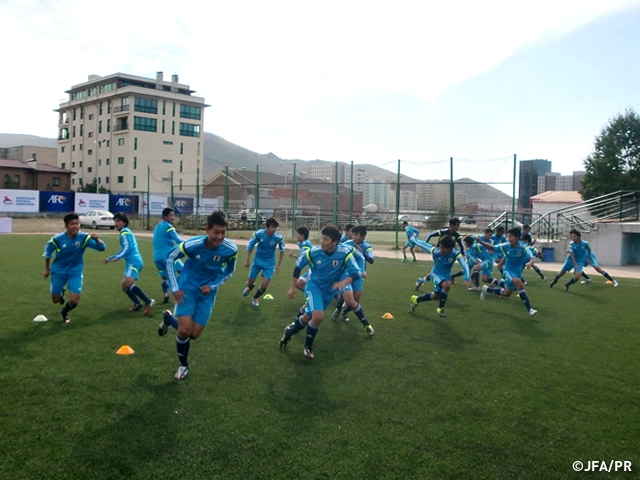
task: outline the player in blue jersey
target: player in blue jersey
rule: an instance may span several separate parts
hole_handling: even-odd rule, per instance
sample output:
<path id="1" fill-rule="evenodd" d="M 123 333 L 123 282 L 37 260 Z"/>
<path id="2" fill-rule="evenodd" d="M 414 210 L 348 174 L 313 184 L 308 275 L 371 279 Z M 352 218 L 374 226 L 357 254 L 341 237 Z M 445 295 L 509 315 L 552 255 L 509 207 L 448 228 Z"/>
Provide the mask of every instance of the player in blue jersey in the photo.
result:
<path id="1" fill-rule="evenodd" d="M 532 308 L 525 290 L 525 286 L 522 274 L 525 267 L 533 264 L 535 257 L 526 243 L 521 240 L 521 230 L 518 228 L 512 228 L 507 233 L 507 242 L 496 245 L 495 249 L 500 251 L 500 262 L 498 266 L 502 268 L 504 279 L 499 287 L 490 287 L 484 284 L 480 297 L 481 301 L 485 299 L 487 293 L 492 293 L 502 297 L 509 297 L 515 290 L 531 316 L 535 316 L 538 312 Z"/>
<path id="2" fill-rule="evenodd" d="M 252 298 L 252 304 L 255 308 L 259 306 L 259 297 L 264 294 L 271 281 L 274 271 L 279 273 L 286 246 L 283 235 L 276 231 L 280 225 L 275 218 L 271 217 L 266 220 L 265 228 L 259 230 L 254 233 L 247 246 L 247 256 L 244 267 L 249 268 L 253 250 L 256 249 L 256 253 L 243 294 L 243 296 L 247 296 L 255 286 L 255 280 L 261 271 L 263 279 L 261 285 Z M 280 250 L 280 253 L 277 265 L 275 255 L 276 248 Z"/>
<path id="3" fill-rule="evenodd" d="M 45 267 L 43 273 L 45 280 L 51 275 L 50 286 L 51 299 L 54 304 L 64 305 L 61 311 L 62 320 L 66 325 L 70 321 L 69 312 L 77 306 L 81 297 L 83 282 L 83 271 L 84 263 L 83 256 L 87 247 L 99 251 L 106 251 L 106 244 L 94 233 L 88 234 L 80 230 L 80 223 L 78 215 L 74 213 L 70 213 L 64 216 L 65 231 L 58 233 L 50 238 L 44 249 Z M 69 299 L 66 303 L 64 298 L 65 284 L 70 292 Z M 51 261 L 55 252 L 55 257 L 52 263 Z"/>
<path id="4" fill-rule="evenodd" d="M 464 243 L 467 248 L 466 254 L 467 258 L 467 262 L 471 271 L 471 280 L 474 286 L 468 289 L 471 291 L 480 291 L 479 285 L 480 279 L 485 283 L 492 284 L 496 280 L 492 277 L 493 267 L 493 255 L 487 248 L 487 231 L 484 238 L 476 237 L 471 235 L 464 238 Z M 492 230 L 487 230 L 492 234 Z"/>
<path id="5" fill-rule="evenodd" d="M 454 217 L 449 220 L 449 226 L 450 227 L 433 231 L 428 234 L 425 240 L 428 244 L 431 238 L 437 237 L 438 239 L 446 235 L 452 236 L 458 245 L 460 252 L 464 257 L 465 253 L 465 250 L 459 230 L 461 223 L 459 219 Z M 465 272 L 461 270 L 455 274 L 451 275 L 451 283 L 455 283 L 455 278 L 463 275 Z M 429 275 L 427 275 L 426 280 L 429 281 Z M 436 244 L 438 247 L 439 240 Z"/>
<path id="6" fill-rule="evenodd" d="M 507 239 L 505 235 L 505 228 L 502 226 L 498 226 L 495 233 L 491 239 L 491 243 L 494 247 L 503 243 L 507 243 Z M 493 254 L 495 264 L 499 264 L 502 257 L 502 254 L 499 249 L 494 249 L 494 256 Z M 500 267 L 500 272 L 502 275 L 502 270 Z"/>
<path id="7" fill-rule="evenodd" d="M 523 234 L 522 239 L 529 247 L 534 256 L 538 258 L 542 258 L 541 254 L 533 245 L 534 242 L 529 234 Z M 539 267 L 534 264 L 530 266 L 541 278 L 543 282 L 547 281 L 546 277 Z M 524 232 L 524 226 L 523 229 Z"/>
<path id="8" fill-rule="evenodd" d="M 163 313 L 163 321 L 158 327 L 158 333 L 161 337 L 166 334 L 170 326 L 177 330 L 176 345 L 180 365 L 175 375 L 178 380 L 184 379 L 189 372 L 188 355 L 191 341 L 199 338 L 212 313 L 219 287 L 232 276 L 235 270 L 237 257 L 237 246 L 225 238 L 228 223 L 223 211 L 215 211 L 207 217 L 206 235 L 197 236 L 183 242 L 172 251 L 166 261 L 167 274 L 176 304 L 173 314 L 166 309 Z M 178 280 L 176 274 L 176 259 L 187 257 Z"/>
<path id="9" fill-rule="evenodd" d="M 358 266 L 362 272 L 361 278 L 346 286 L 340 293 L 336 308 L 331 317 L 333 321 L 337 320 L 340 313 L 342 313 L 344 322 L 348 321 L 348 312 L 353 311 L 360 321 L 369 336 L 374 336 L 374 330 L 367 319 L 361 306 L 360 301 L 362 295 L 364 279 L 367 276 L 366 271 L 366 263 L 374 264 L 374 257 L 371 245 L 365 240 L 367 232 L 366 225 L 357 225 L 352 228 L 352 239 L 343 243 L 343 245 L 355 248 L 354 255 Z M 349 275 L 345 272 L 342 279 Z"/>
<path id="10" fill-rule="evenodd" d="M 142 309 L 141 300 L 145 303 L 144 316 L 148 315 L 156 301 L 147 296 L 140 287 L 135 284 L 144 265 L 143 259 L 139 252 L 136 239 L 133 233 L 128 227 L 129 221 L 126 214 L 119 212 L 114 215 L 114 220 L 115 228 L 119 231 L 120 251 L 104 260 L 104 264 L 115 262 L 121 259 L 125 260 L 124 278 L 121 284 L 122 291 L 134 302 L 128 311 L 136 311 Z"/>
<path id="11" fill-rule="evenodd" d="M 415 241 L 419 236 L 419 230 L 410 225 L 404 220 L 402 224 L 405 231 L 407 238 L 402 250 L 403 258 L 402 263 L 407 262 L 406 250 L 408 247 L 413 257 L 413 262 L 416 262 L 417 260 L 414 250 L 415 246 Z"/>
<path id="12" fill-rule="evenodd" d="M 299 250 L 297 253 L 293 251 L 289 253 L 289 257 L 297 259 L 301 255 L 308 249 L 312 248 L 313 244 L 308 240 L 309 235 L 309 231 L 307 227 L 303 226 L 297 229 L 295 234 Z M 298 280 L 297 288 L 303 292 L 308 279 L 308 275 L 310 274 L 310 270 L 304 274 L 300 276 Z"/>
<path id="13" fill-rule="evenodd" d="M 176 245 L 180 244 L 183 240 L 177 232 L 173 224 L 175 217 L 174 211 L 168 207 L 163 209 L 162 214 L 163 220 L 154 227 L 153 238 L 153 254 L 154 262 L 157 268 L 162 281 L 161 286 L 163 293 L 165 304 L 169 302 L 169 286 L 166 271 L 166 260 L 170 252 L 174 249 Z M 179 273 L 183 264 L 179 260 L 176 269 Z"/>
<path id="14" fill-rule="evenodd" d="M 418 303 L 434 300 L 439 300 L 439 305 L 436 310 L 439 316 L 443 317 L 446 316 L 444 308 L 452 284 L 451 277 L 451 270 L 454 262 L 458 261 L 462 268 L 465 287 L 468 285 L 469 277 L 469 268 L 463 253 L 456 248 L 456 242 L 453 236 L 449 235 L 445 235 L 440 238 L 437 247 L 430 246 L 430 252 L 433 256 L 433 260 L 434 264 L 429 276 L 434 285 L 434 291 L 420 296 L 416 295 L 411 297 L 411 312 L 414 313 Z"/>
<path id="15" fill-rule="evenodd" d="M 583 270 L 590 260 L 591 252 L 589 243 L 581 239 L 581 234 L 576 228 L 569 231 L 571 241 L 567 250 L 568 255 L 566 260 L 560 271 L 556 275 L 549 285 L 551 289 L 565 273 L 573 270 L 575 275 L 563 286 L 568 293 L 570 290 L 570 286 L 579 281 Z"/>
<path id="16" fill-rule="evenodd" d="M 346 226 L 345 224 L 344 232 L 341 237 L 339 243 L 343 243 L 347 241 L 352 239 L 352 228 L 355 226 L 352 224 L 347 224 Z"/>
<path id="17" fill-rule="evenodd" d="M 293 335 L 306 328 L 305 346 L 303 352 L 306 358 L 314 359 L 313 343 L 319 327 L 324 317 L 324 311 L 333 300 L 335 291 L 343 289 L 354 280 L 358 280 L 363 275 L 354 258 L 354 248 L 339 243 L 340 233 L 337 227 L 332 225 L 327 225 L 321 231 L 320 246 L 316 246 L 309 250 L 298 258 L 293 274 L 292 283 L 287 295 L 291 299 L 295 298 L 297 280 L 302 269 L 307 266 L 313 269 L 305 290 L 306 298 L 306 306 L 304 314 L 297 317 L 293 323 L 284 328 L 283 334 L 279 342 L 279 348 L 284 349 Z"/>
<path id="18" fill-rule="evenodd" d="M 591 252 L 588 264 L 594 268 L 598 272 L 605 277 L 609 281 L 606 283 L 609 283 L 616 287 L 620 284 L 614 279 L 605 271 L 600 267 L 595 253 L 591 249 Z M 581 275 L 585 279 L 580 282 L 584 284 L 586 283 L 590 283 L 592 280 L 589 275 L 584 272 L 584 269 Z"/>

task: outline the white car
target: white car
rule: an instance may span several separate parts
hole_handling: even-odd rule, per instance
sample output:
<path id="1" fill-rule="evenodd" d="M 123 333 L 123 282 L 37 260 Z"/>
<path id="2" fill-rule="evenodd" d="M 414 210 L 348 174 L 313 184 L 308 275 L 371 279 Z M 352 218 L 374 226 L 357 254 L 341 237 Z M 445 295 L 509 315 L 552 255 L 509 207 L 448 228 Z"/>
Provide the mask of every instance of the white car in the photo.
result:
<path id="1" fill-rule="evenodd" d="M 114 215 L 108 211 L 102 210 L 91 210 L 82 215 L 79 216 L 80 224 L 82 226 L 90 226 L 95 229 L 102 227 L 107 227 L 113 230 L 115 226 L 114 221 Z"/>

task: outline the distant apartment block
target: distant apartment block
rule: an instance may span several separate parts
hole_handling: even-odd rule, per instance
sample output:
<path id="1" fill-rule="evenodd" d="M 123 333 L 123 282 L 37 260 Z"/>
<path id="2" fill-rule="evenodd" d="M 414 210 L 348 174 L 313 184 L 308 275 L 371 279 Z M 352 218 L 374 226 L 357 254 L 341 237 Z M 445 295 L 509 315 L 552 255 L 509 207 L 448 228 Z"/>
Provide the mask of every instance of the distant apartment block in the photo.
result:
<path id="1" fill-rule="evenodd" d="M 581 171 L 577 171 L 570 175 L 562 175 L 556 172 L 545 173 L 545 175 L 538 177 L 538 186 L 537 188 L 538 194 L 550 191 L 576 191 L 580 188 L 581 182 L 585 172 Z"/>
<path id="2" fill-rule="evenodd" d="M 534 160 L 523 160 L 519 162 L 519 195 L 518 204 L 519 208 L 526 209 L 530 209 L 530 199 L 539 193 L 538 186 L 538 177 L 543 176 L 547 173 L 551 173 L 551 160 L 536 159 Z"/>
<path id="3" fill-rule="evenodd" d="M 317 164 L 307 168 L 306 173 L 306 177 L 336 183 L 336 164 Z M 355 191 L 365 192 L 368 179 L 365 170 L 354 165 L 353 170 L 353 183 Z M 351 164 L 338 163 L 337 168 L 337 180 L 343 187 L 350 188 L 351 180 Z"/>
<path id="4" fill-rule="evenodd" d="M 170 193 L 173 189 L 176 195 L 195 193 L 197 171 L 202 165 L 204 143 L 202 138 L 205 102 L 203 98 L 195 96 L 189 86 L 178 83 L 178 75 L 172 75 L 170 82 L 165 81 L 161 71 L 153 79 L 118 73 L 105 76 L 90 75 L 88 81 L 74 86 L 66 92 L 69 99 L 59 105 L 59 127 L 57 161 L 59 167 L 76 171 L 71 180 L 73 190 L 93 182 L 116 193 L 133 192 Z"/>

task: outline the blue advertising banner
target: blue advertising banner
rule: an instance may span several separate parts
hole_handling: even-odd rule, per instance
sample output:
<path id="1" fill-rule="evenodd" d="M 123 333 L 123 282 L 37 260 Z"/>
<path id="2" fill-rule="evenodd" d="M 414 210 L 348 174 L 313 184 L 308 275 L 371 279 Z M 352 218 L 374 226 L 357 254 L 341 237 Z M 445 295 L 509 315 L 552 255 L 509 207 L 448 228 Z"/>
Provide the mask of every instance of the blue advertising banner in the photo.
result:
<path id="1" fill-rule="evenodd" d="M 39 212 L 74 212 L 74 192 L 63 192 L 41 191 L 39 193 Z"/>
<path id="2" fill-rule="evenodd" d="M 193 213 L 194 199 L 186 197 L 174 197 L 174 202 L 173 209 L 176 214 L 185 214 L 189 215 Z"/>
<path id="3" fill-rule="evenodd" d="M 109 212 L 116 213 L 120 212 L 128 214 L 138 213 L 138 195 L 109 195 Z"/>

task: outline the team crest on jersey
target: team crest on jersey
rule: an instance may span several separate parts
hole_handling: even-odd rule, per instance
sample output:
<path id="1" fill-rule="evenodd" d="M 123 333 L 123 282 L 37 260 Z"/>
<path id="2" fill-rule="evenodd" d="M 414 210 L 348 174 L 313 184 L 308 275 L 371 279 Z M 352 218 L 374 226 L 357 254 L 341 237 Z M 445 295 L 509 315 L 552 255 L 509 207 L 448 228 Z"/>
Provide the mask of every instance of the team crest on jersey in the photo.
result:
<path id="1" fill-rule="evenodd" d="M 517 252 L 516 256 L 517 255 L 519 257 L 523 256 L 522 255 L 522 252 Z"/>
<path id="2" fill-rule="evenodd" d="M 213 262 L 219 262 L 221 258 L 219 255 L 217 255 L 213 257 Z"/>
<path id="3" fill-rule="evenodd" d="M 339 261 L 337 260 L 333 260 L 332 263 L 333 267 L 337 267 L 339 265 Z"/>
<path id="4" fill-rule="evenodd" d="M 78 241 L 76 241 L 75 244 L 76 247 L 79 247 L 80 246 L 80 242 Z"/>
<path id="5" fill-rule="evenodd" d="M 274 240 L 273 242 L 272 240 L 270 243 L 270 246 L 274 246 L 275 244 Z"/>

